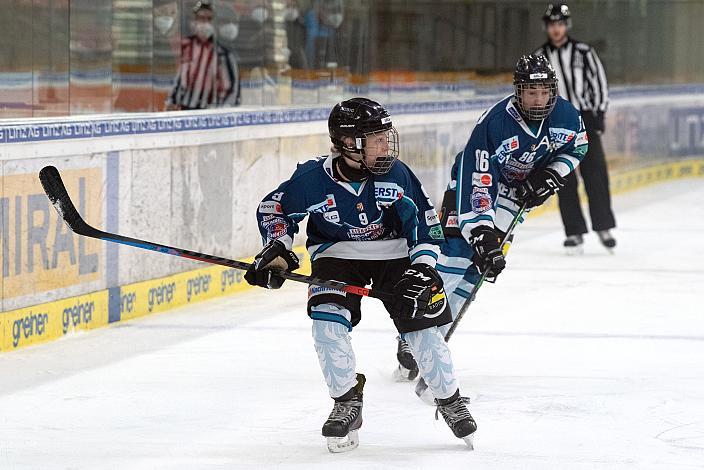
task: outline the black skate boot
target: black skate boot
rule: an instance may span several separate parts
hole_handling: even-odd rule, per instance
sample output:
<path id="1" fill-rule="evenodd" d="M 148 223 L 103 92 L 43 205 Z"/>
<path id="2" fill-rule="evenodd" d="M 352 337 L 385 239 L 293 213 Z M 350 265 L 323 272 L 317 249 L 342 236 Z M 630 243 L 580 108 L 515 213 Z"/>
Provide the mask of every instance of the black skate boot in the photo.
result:
<path id="1" fill-rule="evenodd" d="M 563 243 L 563 245 L 565 248 L 568 255 L 579 255 L 583 254 L 583 245 L 584 241 L 581 233 L 576 235 L 569 235 Z"/>
<path id="2" fill-rule="evenodd" d="M 398 342 L 397 353 L 397 358 L 399 365 L 393 374 L 393 378 L 397 381 L 401 382 L 414 380 L 418 377 L 419 371 L 417 364 L 412 354 L 412 352 L 407 342 L 400 338 L 400 336 L 396 338 Z"/>
<path id="3" fill-rule="evenodd" d="M 604 230 L 602 231 L 597 231 L 597 234 L 602 244 L 609 252 L 613 254 L 613 250 L 616 245 L 616 241 L 611 234 L 609 230 Z"/>
<path id="4" fill-rule="evenodd" d="M 366 379 L 364 375 L 357 373 L 357 384 L 346 393 L 340 397 L 334 399 L 335 401 L 333 409 L 322 428 L 322 435 L 327 438 L 327 442 L 328 450 L 333 453 L 347 452 L 356 448 L 359 442 L 357 430 L 361 427 L 362 422 L 363 389 Z"/>
<path id="5" fill-rule="evenodd" d="M 437 407 L 435 417 L 437 421 L 439 412 L 456 437 L 463 439 L 469 448 L 473 450 L 473 435 L 477 428 L 477 426 L 466 405 L 469 401 L 469 397 L 460 397 L 459 390 L 448 399 L 435 399 Z"/>

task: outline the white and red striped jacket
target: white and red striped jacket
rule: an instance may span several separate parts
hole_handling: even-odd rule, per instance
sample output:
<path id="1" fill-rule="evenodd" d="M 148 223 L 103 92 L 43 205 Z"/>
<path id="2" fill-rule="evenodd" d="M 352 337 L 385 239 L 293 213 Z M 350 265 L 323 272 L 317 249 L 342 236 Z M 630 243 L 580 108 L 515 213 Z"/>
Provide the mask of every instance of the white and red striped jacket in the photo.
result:
<path id="1" fill-rule="evenodd" d="M 229 106 L 236 106 L 240 104 L 240 79 L 238 66 L 234 55 L 226 48 L 219 44 L 214 43 L 212 39 L 204 42 L 194 35 L 182 40 L 181 47 L 180 67 L 176 77 L 174 87 L 167 100 L 167 105 L 178 105 L 184 108 L 201 109 Z"/>

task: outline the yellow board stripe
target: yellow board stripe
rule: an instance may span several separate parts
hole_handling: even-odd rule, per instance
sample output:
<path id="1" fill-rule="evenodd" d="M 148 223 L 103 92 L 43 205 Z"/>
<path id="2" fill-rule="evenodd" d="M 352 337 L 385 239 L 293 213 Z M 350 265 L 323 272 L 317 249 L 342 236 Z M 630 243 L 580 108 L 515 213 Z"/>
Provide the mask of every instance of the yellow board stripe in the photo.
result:
<path id="1" fill-rule="evenodd" d="M 664 181 L 695 177 L 704 177 L 704 159 L 690 159 L 669 163 L 659 163 L 631 170 L 610 172 L 609 176 L 610 182 L 611 194 L 615 195 L 634 190 L 650 185 Z M 557 210 L 558 206 L 558 197 L 551 197 L 545 204 L 531 211 L 529 215 L 533 217 Z M 587 200 L 583 186 L 580 186 L 579 195 L 583 202 Z"/>
<path id="2" fill-rule="evenodd" d="M 243 271 L 217 266 L 209 266 L 204 268 L 185 272 L 162 278 L 125 285 L 115 289 L 108 289 L 2 313 L 0 319 L 0 351 L 6 352 L 64 337 L 78 331 L 107 326 L 110 318 L 115 322 L 126 321 L 143 316 L 157 313 L 220 296 L 241 292 L 251 287 L 243 279 Z M 628 171 L 616 172 L 610 175 L 612 194 L 618 194 L 662 181 L 693 177 L 704 177 L 704 159 L 691 159 L 670 163 L 662 163 Z M 310 261 L 306 251 L 302 246 L 294 249 L 303 263 L 299 272 L 310 274 Z M 546 204 L 531 212 L 531 217 L 557 209 L 557 198 L 551 198 Z"/>

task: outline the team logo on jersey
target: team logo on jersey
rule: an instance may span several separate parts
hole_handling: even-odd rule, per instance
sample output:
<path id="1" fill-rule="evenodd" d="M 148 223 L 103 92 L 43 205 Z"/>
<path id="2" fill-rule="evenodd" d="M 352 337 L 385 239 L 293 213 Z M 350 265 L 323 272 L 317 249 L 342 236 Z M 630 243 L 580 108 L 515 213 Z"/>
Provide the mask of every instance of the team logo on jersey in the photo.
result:
<path id="1" fill-rule="evenodd" d="M 489 193 L 487 188 L 473 188 L 470 200 L 473 212 L 479 214 L 487 211 L 491 209 L 493 205 L 493 201 L 492 197 Z"/>
<path id="2" fill-rule="evenodd" d="M 560 146 L 562 146 L 568 143 L 574 139 L 576 135 L 576 132 L 572 130 L 564 128 L 554 128 L 550 127 L 549 130 L 550 137 L 552 141 Z"/>
<path id="3" fill-rule="evenodd" d="M 479 187 L 491 187 L 493 180 L 492 175 L 488 173 L 480 173 L 474 172 L 472 176 L 472 185 Z"/>
<path id="4" fill-rule="evenodd" d="M 439 217 L 437 213 L 434 209 L 430 209 L 430 210 L 425 211 L 425 214 L 426 224 L 430 226 L 430 225 L 434 225 L 439 223 Z"/>
<path id="5" fill-rule="evenodd" d="M 351 240 L 362 241 L 366 241 L 379 239 L 383 235 L 385 228 L 383 224 L 377 223 L 372 223 L 364 227 L 350 227 L 348 230 L 348 236 Z"/>
<path id="6" fill-rule="evenodd" d="M 287 221 L 281 217 L 270 215 L 263 218 L 261 225 L 267 232 L 267 239 L 274 239 L 279 238 L 287 234 L 288 226 L 289 226 Z"/>
<path id="7" fill-rule="evenodd" d="M 523 163 L 516 160 L 511 160 L 502 168 L 502 172 L 506 178 L 510 182 L 515 180 L 520 181 L 525 180 L 530 172 L 534 166 L 534 160 L 529 163 Z"/>
<path id="8" fill-rule="evenodd" d="M 395 183 L 387 182 L 375 182 L 375 197 L 380 200 L 385 201 L 392 201 L 403 198 L 404 193 L 402 188 Z"/>
<path id="9" fill-rule="evenodd" d="M 280 203 L 275 201 L 262 201 L 259 206 L 259 212 L 263 214 L 282 214 L 282 209 Z"/>
<path id="10" fill-rule="evenodd" d="M 364 206 L 362 202 L 360 202 L 356 204 L 356 208 L 359 212 L 363 212 L 364 210 Z"/>

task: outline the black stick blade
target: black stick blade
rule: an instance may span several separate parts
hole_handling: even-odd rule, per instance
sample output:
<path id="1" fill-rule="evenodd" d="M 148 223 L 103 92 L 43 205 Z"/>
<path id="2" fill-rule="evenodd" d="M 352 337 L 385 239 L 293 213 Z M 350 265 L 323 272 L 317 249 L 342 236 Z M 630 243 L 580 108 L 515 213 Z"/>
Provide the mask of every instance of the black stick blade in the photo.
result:
<path id="1" fill-rule="evenodd" d="M 89 227 L 82 218 L 72 202 L 57 168 L 53 166 L 46 166 L 40 170 L 39 178 L 43 188 L 47 196 L 59 215 L 69 226 L 73 231 L 79 234 L 84 234 L 89 231 Z"/>

